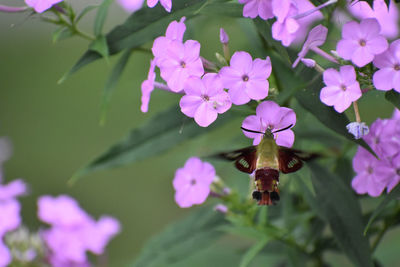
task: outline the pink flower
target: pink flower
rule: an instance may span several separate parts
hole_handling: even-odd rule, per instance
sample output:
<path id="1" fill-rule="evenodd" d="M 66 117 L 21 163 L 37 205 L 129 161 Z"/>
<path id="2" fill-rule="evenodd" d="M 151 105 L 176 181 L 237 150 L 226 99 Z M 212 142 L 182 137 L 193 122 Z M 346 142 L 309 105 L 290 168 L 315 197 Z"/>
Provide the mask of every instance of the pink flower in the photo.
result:
<path id="1" fill-rule="evenodd" d="M 154 84 L 156 76 L 155 71 L 155 60 L 151 60 L 150 62 L 150 66 L 148 76 L 146 80 L 142 82 L 141 87 L 142 94 L 141 101 L 141 111 L 145 113 L 146 111 L 147 113 L 151 94 L 154 89 Z"/>
<path id="2" fill-rule="evenodd" d="M 376 18 L 379 23 L 381 27 L 381 34 L 388 38 L 395 38 L 398 34 L 398 12 L 396 3 L 392 0 L 388 8 L 384 0 L 373 0 L 373 10 L 370 6 L 366 1 L 353 1 L 348 3 L 348 9 L 355 17 L 359 19 L 372 18 Z"/>
<path id="3" fill-rule="evenodd" d="M 229 37 L 228 35 L 223 28 L 220 28 L 220 42 L 223 44 L 227 44 L 229 41 Z"/>
<path id="4" fill-rule="evenodd" d="M 356 79 L 355 71 L 353 66 L 348 65 L 340 67 L 340 72 L 332 68 L 326 70 L 323 74 L 323 79 L 326 87 L 322 88 L 320 94 L 320 98 L 323 103 L 329 106 L 334 106 L 335 110 L 340 113 L 344 111 L 355 101 L 361 97 L 362 93 L 359 84 Z"/>
<path id="5" fill-rule="evenodd" d="M 352 186 L 355 191 L 359 194 L 363 194 L 368 193 L 370 196 L 375 197 L 379 196 L 383 191 L 387 184 L 386 180 L 391 176 L 393 172 L 389 165 L 385 161 L 381 161 L 377 159 L 370 153 L 360 146 L 353 160 L 353 168 L 357 175 L 353 178 L 352 182 Z"/>
<path id="6" fill-rule="evenodd" d="M 8 264 L 12 262 L 12 257 L 10 252 L 7 246 L 5 246 L 5 245 L 1 239 L 0 240 L 0 266 L 4 267 L 9 265 Z"/>
<path id="7" fill-rule="evenodd" d="M 132 13 L 140 9 L 143 5 L 144 0 L 117 0 L 117 2 L 123 9 L 129 13 Z"/>
<path id="8" fill-rule="evenodd" d="M 167 12 L 170 12 L 172 7 L 172 0 L 147 0 L 147 3 L 148 7 L 153 8 L 159 1 L 161 4 Z"/>
<path id="9" fill-rule="evenodd" d="M 272 13 L 272 1 L 274 0 L 238 0 L 239 4 L 244 4 L 243 12 L 243 16 L 245 17 L 249 17 L 253 19 L 257 17 L 258 16 L 263 19 L 265 20 L 275 17 Z"/>
<path id="10" fill-rule="evenodd" d="M 400 150 L 399 153 L 395 156 L 394 156 L 390 162 L 391 163 L 392 171 L 392 175 L 389 177 L 391 178 L 387 180 L 387 192 L 390 192 L 393 188 L 399 184 L 400 180 Z"/>
<path id="11" fill-rule="evenodd" d="M 252 99 L 257 100 L 261 100 L 268 96 L 269 84 L 267 79 L 270 75 L 272 70 L 271 62 L 269 56 L 264 60 L 258 58 L 253 61 L 251 56 L 248 52 L 238 51 L 240 52 L 235 52 L 230 61 L 230 67 L 224 67 L 220 70 L 219 74 L 223 82 L 225 87 L 229 89 L 229 94 L 233 104 L 240 105 L 247 103 Z"/>
<path id="12" fill-rule="evenodd" d="M 58 197 L 44 196 L 40 197 L 38 201 L 38 215 L 41 220 L 51 225 L 52 228 L 42 231 L 42 236 L 46 244 L 50 251 L 49 259 L 53 266 L 57 267 L 74 266 L 88 266 L 88 261 L 86 255 L 86 251 L 90 251 L 95 254 L 102 254 L 106 245 L 112 237 L 118 233 L 120 228 L 119 223 L 116 219 L 106 216 L 101 217 L 97 222 L 82 210 L 77 202 L 69 196 L 63 195 Z"/>
<path id="13" fill-rule="evenodd" d="M 390 44 L 389 49 L 382 53 L 376 56 L 373 63 L 379 70 L 374 73 L 373 78 L 373 83 L 376 89 L 386 91 L 393 89 L 400 93 L 400 40 L 396 40 Z"/>
<path id="14" fill-rule="evenodd" d="M 326 37 L 328 32 L 327 28 L 321 25 L 318 25 L 312 29 L 309 33 L 307 38 L 303 45 L 302 50 L 298 53 L 298 57 L 295 61 L 292 66 L 293 68 L 296 67 L 300 60 L 304 58 L 310 49 L 312 50 L 312 49 L 322 45 L 325 43 Z"/>
<path id="15" fill-rule="evenodd" d="M 218 75 L 214 73 L 209 73 L 204 75 L 202 79 L 195 77 L 189 78 L 186 86 L 184 90 L 186 94 L 181 98 L 180 103 L 181 111 L 189 117 L 193 117 L 198 125 L 204 127 L 208 126 L 217 119 L 217 115 L 226 112 L 231 106 L 231 102 L 228 93 L 224 91 L 222 83 Z"/>
<path id="16" fill-rule="evenodd" d="M 204 71 L 202 62 L 200 58 L 200 43 L 196 41 L 192 40 L 188 40 L 183 44 L 178 41 L 171 41 L 166 51 L 165 55 L 159 63 L 160 70 L 162 78 L 166 81 L 169 88 L 174 92 L 178 92 L 183 89 L 188 78 L 192 76 L 196 77 L 200 77 L 203 75 Z"/>
<path id="17" fill-rule="evenodd" d="M 210 186 L 214 179 L 216 174 L 214 167 L 208 162 L 202 162 L 198 157 L 192 157 L 187 160 L 183 168 L 179 168 L 176 172 L 173 182 L 174 189 L 176 190 L 175 196 L 175 200 L 178 205 L 182 208 L 186 208 L 196 204 L 198 205 L 204 203 L 210 192 Z"/>
<path id="18" fill-rule="evenodd" d="M 339 56 L 347 60 L 351 60 L 357 67 L 362 67 L 371 62 L 374 58 L 374 56 L 383 52 L 387 49 L 388 45 L 387 40 L 380 34 L 380 26 L 376 19 L 363 19 L 360 24 L 354 21 L 349 22 L 344 25 L 342 29 L 342 38 L 337 45 L 337 52 Z"/>
<path id="19" fill-rule="evenodd" d="M 33 8 L 37 13 L 41 13 L 50 8 L 55 4 L 64 1 L 62 0 L 25 0 L 25 3 L 29 6 Z"/>
<path id="20" fill-rule="evenodd" d="M 273 101 L 264 101 L 258 105 L 256 111 L 256 115 L 252 115 L 245 118 L 242 124 L 242 128 L 254 131 L 258 131 L 264 133 L 268 130 L 272 132 L 285 128 L 291 125 L 291 128 L 296 124 L 296 114 L 291 108 L 281 107 Z M 273 134 L 277 144 L 281 146 L 290 147 L 294 144 L 294 135 L 293 130 L 289 129 Z M 253 138 L 253 145 L 258 145 L 263 137 L 263 134 L 249 132 L 243 130 L 244 135 L 249 138 Z"/>

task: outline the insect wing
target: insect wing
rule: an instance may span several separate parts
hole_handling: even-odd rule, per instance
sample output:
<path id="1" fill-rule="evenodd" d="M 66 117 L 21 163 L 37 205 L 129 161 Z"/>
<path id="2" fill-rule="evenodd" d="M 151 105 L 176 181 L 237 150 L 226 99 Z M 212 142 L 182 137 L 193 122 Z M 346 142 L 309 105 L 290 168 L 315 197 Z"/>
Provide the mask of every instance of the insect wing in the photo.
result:
<path id="1" fill-rule="evenodd" d="M 282 173 L 289 173 L 294 172 L 300 169 L 303 165 L 301 158 L 297 155 L 296 156 L 296 152 L 290 149 L 284 148 L 280 148 L 278 152 L 279 154 L 279 168 Z"/>
<path id="2" fill-rule="evenodd" d="M 243 172 L 250 173 L 251 173 L 255 170 L 256 164 L 256 148 L 255 146 L 252 146 L 248 147 L 230 152 L 226 152 L 220 153 L 216 156 L 227 160 L 235 161 L 235 164 L 236 168 Z"/>

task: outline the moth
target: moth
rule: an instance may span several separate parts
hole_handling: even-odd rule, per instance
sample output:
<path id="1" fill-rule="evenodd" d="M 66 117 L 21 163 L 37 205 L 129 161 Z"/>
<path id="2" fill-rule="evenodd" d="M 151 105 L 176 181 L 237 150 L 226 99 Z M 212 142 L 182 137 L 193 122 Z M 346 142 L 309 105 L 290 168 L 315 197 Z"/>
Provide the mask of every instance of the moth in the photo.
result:
<path id="1" fill-rule="evenodd" d="M 250 132 L 263 134 L 263 137 L 260 143 L 256 146 L 252 146 L 230 152 L 220 153 L 217 156 L 228 160 L 235 161 L 235 165 L 238 170 L 250 174 L 254 172 L 256 190 L 252 192 L 252 196 L 258 203 L 258 205 L 275 205 L 280 200 L 279 189 L 279 172 L 286 173 L 290 173 L 295 172 L 303 166 L 303 161 L 311 159 L 318 155 L 314 153 L 306 153 L 299 150 L 278 146 L 275 141 L 273 134 L 290 128 L 292 125 L 273 132 L 268 128 L 265 133 L 248 129 L 242 128 L 242 130 Z"/>

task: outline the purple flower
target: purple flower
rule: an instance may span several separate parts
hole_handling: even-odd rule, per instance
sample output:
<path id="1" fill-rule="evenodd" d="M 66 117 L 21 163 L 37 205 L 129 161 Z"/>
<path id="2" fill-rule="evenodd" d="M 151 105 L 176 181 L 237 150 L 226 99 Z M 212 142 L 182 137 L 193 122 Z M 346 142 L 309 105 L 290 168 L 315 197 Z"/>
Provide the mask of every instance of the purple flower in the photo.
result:
<path id="1" fill-rule="evenodd" d="M 188 40 L 183 44 L 178 41 L 171 41 L 166 51 L 165 55 L 159 63 L 160 70 L 162 78 L 166 81 L 169 88 L 174 92 L 178 92 L 183 89 L 188 78 L 192 76 L 196 77 L 200 77 L 203 75 L 204 71 L 202 62 L 200 58 L 200 43 L 196 41 L 192 40 Z"/>
<path id="2" fill-rule="evenodd" d="M 117 2 L 123 9 L 129 13 L 132 13 L 138 10 L 142 7 L 144 0 L 117 0 Z"/>
<path id="3" fill-rule="evenodd" d="M 387 158 L 391 157 L 400 152 L 400 134 L 397 121 L 390 119 L 378 119 L 371 125 L 369 134 L 364 137 L 364 139 L 380 158 Z"/>
<path id="4" fill-rule="evenodd" d="M 264 101 L 258 105 L 256 111 L 256 115 L 252 115 L 245 118 L 242 124 L 242 127 L 249 130 L 257 131 L 265 133 L 268 128 L 272 132 L 285 128 L 291 125 L 293 127 L 296 123 L 296 114 L 291 108 L 281 107 L 273 101 Z M 294 144 L 294 134 L 291 129 L 287 129 L 273 134 L 277 144 L 281 146 L 290 147 Z M 246 131 L 243 131 L 246 137 L 253 138 L 253 145 L 258 145 L 263 137 L 263 134 L 254 133 Z"/>
<path id="5" fill-rule="evenodd" d="M 340 73 L 336 70 L 331 68 L 326 70 L 323 74 L 323 79 L 326 87 L 322 88 L 320 94 L 320 98 L 323 103 L 329 106 L 334 106 L 335 110 L 340 113 L 344 111 L 355 101 L 361 97 L 362 93 L 359 84 L 356 79 L 355 71 L 353 66 L 348 65 L 340 67 Z"/>
<path id="6" fill-rule="evenodd" d="M 392 174 L 388 180 L 387 181 L 387 192 L 390 192 L 395 186 L 399 184 L 400 180 L 400 153 L 397 154 L 397 155 L 392 158 L 391 163 L 392 170 Z"/>
<path id="7" fill-rule="evenodd" d="M 400 93 L 400 40 L 396 40 L 390 44 L 389 49 L 382 53 L 376 56 L 373 63 L 379 70 L 374 73 L 373 78 L 373 83 L 377 90 L 382 90 L 387 91 L 393 89 Z"/>
<path id="8" fill-rule="evenodd" d="M 10 264 L 12 260 L 12 258 L 11 254 L 7 246 L 5 246 L 5 245 L 1 239 L 0 240 L 0 266 L 3 267 L 8 266 L 9 262 Z"/>
<path id="9" fill-rule="evenodd" d="M 244 4 L 243 11 L 243 16 L 245 17 L 249 17 L 253 19 L 257 17 L 258 16 L 263 19 L 265 20 L 275 17 L 272 13 L 272 1 L 274 0 L 238 0 L 239 4 Z"/>
<path id="10" fill-rule="evenodd" d="M 147 0 L 147 3 L 148 7 L 152 8 L 160 1 L 161 4 L 167 12 L 170 12 L 172 7 L 172 1 L 170 0 Z"/>
<path id="11" fill-rule="evenodd" d="M 386 182 L 393 173 L 392 169 L 385 161 L 381 161 L 377 159 L 370 153 L 363 148 L 359 147 L 357 152 L 353 160 L 353 169 L 355 170 L 356 174 L 352 181 L 352 186 L 355 191 L 359 194 L 363 194 L 368 193 L 370 196 L 375 197 L 379 196 L 387 185 L 387 182 Z"/>
<path id="12" fill-rule="evenodd" d="M 177 169 L 173 183 L 174 188 L 176 191 L 175 196 L 175 200 L 178 205 L 182 208 L 186 208 L 196 204 L 201 204 L 205 201 L 208 196 L 210 192 L 210 186 L 214 179 L 216 174 L 214 167 L 208 162 L 202 162 L 198 157 L 192 157 L 187 160 L 183 168 Z"/>
<path id="13" fill-rule="evenodd" d="M 37 13 L 41 13 L 50 8 L 55 4 L 64 1 L 62 0 L 25 0 L 25 3 L 29 6 L 33 8 Z"/>
<path id="14" fill-rule="evenodd" d="M 261 100 L 268 96 L 269 84 L 267 79 L 270 75 L 272 70 L 270 58 L 268 57 L 264 60 L 258 58 L 253 61 L 251 56 L 248 52 L 238 51 L 240 52 L 235 52 L 230 61 L 230 66 L 224 67 L 220 70 L 219 74 L 223 82 L 225 88 L 227 88 L 232 101 L 235 105 L 241 105 L 247 103 L 252 99 L 257 100 Z"/>
<path id="15" fill-rule="evenodd" d="M 112 237 L 118 233 L 120 228 L 119 223 L 116 219 L 106 216 L 101 217 L 97 222 L 80 208 L 79 204 L 71 197 L 64 195 L 57 197 L 43 196 L 38 199 L 38 217 L 43 221 L 51 225 L 52 228 L 42 231 L 42 236 L 51 253 L 49 256 L 51 264 L 56 267 L 73 266 L 85 266 L 89 264 L 86 256 L 86 251 L 90 251 L 95 254 L 102 254 L 106 245 Z"/>
<path id="16" fill-rule="evenodd" d="M 325 43 L 326 37 L 328 32 L 327 28 L 321 25 L 318 25 L 312 29 L 309 33 L 307 38 L 303 45 L 302 50 L 298 53 L 298 57 L 295 61 L 292 66 L 293 68 L 296 67 L 300 60 L 304 58 L 310 49 L 312 50 L 312 49 L 322 45 Z"/>
<path id="17" fill-rule="evenodd" d="M 392 0 L 388 8 L 384 0 L 373 0 L 373 10 L 370 6 L 366 1 L 355 1 L 349 2 L 347 6 L 349 10 L 355 17 L 359 19 L 372 18 L 376 18 L 379 23 L 381 27 L 381 34 L 388 38 L 395 38 L 398 34 L 398 12 L 396 3 Z"/>
<path id="18" fill-rule="evenodd" d="M 223 44 L 227 44 L 229 41 L 229 37 L 228 35 L 223 28 L 220 28 L 220 42 Z"/>
<path id="19" fill-rule="evenodd" d="M 217 115 L 226 112 L 231 106 L 231 102 L 228 93 L 224 91 L 222 83 L 218 75 L 214 73 L 209 73 L 204 75 L 202 79 L 195 77 L 190 77 L 184 90 L 186 94 L 181 98 L 180 103 L 181 111 L 189 117 L 193 117 L 198 125 L 204 127 L 208 126 L 217 119 Z"/>
<path id="20" fill-rule="evenodd" d="M 154 89 L 154 84 L 156 76 L 155 71 L 155 60 L 151 60 L 150 62 L 150 66 L 148 76 L 146 80 L 142 82 L 141 87 L 142 94 L 141 101 L 141 111 L 145 113 L 146 111 L 147 113 L 151 94 Z"/>
<path id="21" fill-rule="evenodd" d="M 351 60 L 357 67 L 362 67 L 371 62 L 374 58 L 374 56 L 383 52 L 387 49 L 388 45 L 387 41 L 380 33 L 380 26 L 376 19 L 363 19 L 359 25 L 356 21 L 351 21 L 345 24 L 342 29 L 342 38 L 337 45 L 337 52 L 339 56 L 347 60 Z"/>

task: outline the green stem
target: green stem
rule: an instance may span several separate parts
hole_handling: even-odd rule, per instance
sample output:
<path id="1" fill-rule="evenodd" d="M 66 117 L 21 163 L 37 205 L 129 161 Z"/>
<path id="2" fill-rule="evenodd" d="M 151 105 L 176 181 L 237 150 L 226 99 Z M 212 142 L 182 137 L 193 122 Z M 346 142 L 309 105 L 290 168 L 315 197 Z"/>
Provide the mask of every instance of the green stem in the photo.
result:
<path id="1" fill-rule="evenodd" d="M 73 33 L 77 34 L 77 35 L 82 37 L 90 41 L 94 41 L 96 39 L 95 37 L 84 32 L 83 32 L 77 28 L 78 27 L 72 25 L 68 25 L 71 29 Z"/>

